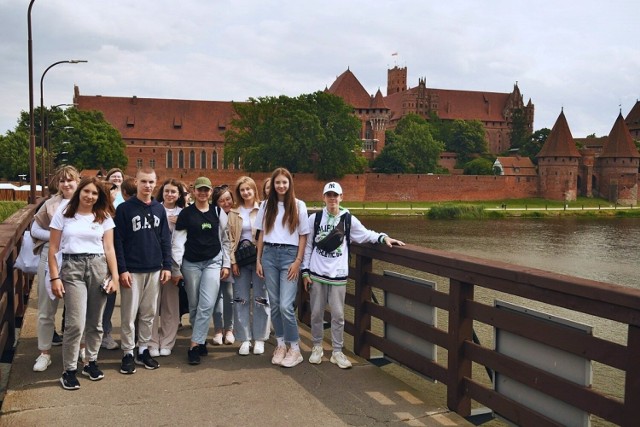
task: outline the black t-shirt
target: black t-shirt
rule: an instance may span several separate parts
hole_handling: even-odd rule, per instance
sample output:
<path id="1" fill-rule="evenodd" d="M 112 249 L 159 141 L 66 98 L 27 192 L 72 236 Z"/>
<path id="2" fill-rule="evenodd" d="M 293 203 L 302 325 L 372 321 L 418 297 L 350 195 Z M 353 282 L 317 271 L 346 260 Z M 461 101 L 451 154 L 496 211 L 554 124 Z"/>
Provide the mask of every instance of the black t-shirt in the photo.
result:
<path id="1" fill-rule="evenodd" d="M 175 230 L 187 230 L 187 239 L 185 245 L 184 259 L 193 262 L 198 262 L 208 260 L 216 257 L 221 249 L 221 245 L 219 237 L 219 226 L 220 222 L 217 213 L 217 208 L 210 204 L 208 212 L 202 212 L 193 205 L 189 206 L 181 211 L 177 220 Z"/>

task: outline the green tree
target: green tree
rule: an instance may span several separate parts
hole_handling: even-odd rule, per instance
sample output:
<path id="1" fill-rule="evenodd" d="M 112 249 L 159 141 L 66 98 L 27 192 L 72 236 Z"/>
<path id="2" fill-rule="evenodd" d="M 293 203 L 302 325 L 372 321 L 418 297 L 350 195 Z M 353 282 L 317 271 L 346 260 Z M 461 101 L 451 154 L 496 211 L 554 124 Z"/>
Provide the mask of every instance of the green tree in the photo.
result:
<path id="1" fill-rule="evenodd" d="M 47 141 L 44 145 L 50 149 L 45 154 L 46 158 L 51 158 L 53 167 L 59 166 L 62 162 L 73 165 L 80 170 L 118 167 L 125 168 L 128 160 L 125 154 L 125 145 L 118 131 L 107 122 L 101 112 L 95 111 L 80 111 L 73 107 L 63 111 L 56 107 L 45 110 L 46 134 Z M 29 114 L 23 111 L 14 132 L 7 132 L 5 139 L 10 141 L 10 147 L 17 158 L 13 161 L 21 166 L 18 168 L 23 168 L 22 163 L 27 165 L 24 173 L 28 173 L 29 151 Z M 41 168 L 41 138 L 40 107 L 34 111 L 35 118 L 36 150 L 36 165 L 39 177 Z"/>
<path id="2" fill-rule="evenodd" d="M 372 165 L 377 171 L 385 173 L 435 173 L 439 172 L 438 163 L 440 154 L 444 149 L 444 144 L 433 137 L 430 123 L 419 115 L 413 114 L 408 114 L 400 120 L 394 130 L 386 133 L 387 137 L 385 147 Z"/>
<path id="3" fill-rule="evenodd" d="M 252 99 L 245 103 L 234 103 L 234 109 L 238 117 L 232 121 L 231 129 L 226 132 L 225 159 L 241 157 L 243 168 L 248 171 L 269 171 L 279 166 L 285 167 L 292 172 L 314 172 L 319 179 L 339 178 L 348 173 L 359 172 L 362 168 L 362 163 L 356 159 L 361 145 L 359 138 L 360 121 L 352 115 L 352 109 L 340 98 L 324 92 L 316 92 L 293 98 L 283 96 Z"/>
<path id="4" fill-rule="evenodd" d="M 125 153 L 126 146 L 118 131 L 105 120 L 103 114 L 98 111 L 82 111 L 72 108 L 65 111 L 66 125 L 58 128 L 60 133 L 54 131 L 51 143 L 52 150 L 54 155 L 66 151 L 67 163 L 73 165 L 80 170 L 119 167 L 124 169 L 129 161 Z"/>
<path id="5" fill-rule="evenodd" d="M 468 162 L 464 166 L 464 175 L 494 175 L 494 170 L 493 166 L 494 162 L 489 159 L 485 158 L 477 158 Z"/>
<path id="6" fill-rule="evenodd" d="M 0 135 L 0 176 L 11 181 L 19 181 L 18 175 L 25 174 L 29 180 L 29 133 L 21 129 L 17 129 L 14 131 L 8 131 L 6 135 Z"/>
<path id="7" fill-rule="evenodd" d="M 372 164 L 373 169 L 377 172 L 384 173 L 408 173 L 410 170 L 409 155 L 406 148 L 403 144 L 394 143 L 390 145 L 386 145 L 379 155 L 375 159 Z"/>
<path id="8" fill-rule="evenodd" d="M 463 165 L 469 161 L 475 156 L 482 156 L 488 154 L 488 147 L 484 127 L 480 121 L 476 120 L 469 121 L 459 120 L 455 120 L 446 126 L 448 127 L 445 133 L 449 135 L 445 141 L 447 151 L 455 152 L 458 156 L 458 164 Z"/>
<path id="9" fill-rule="evenodd" d="M 423 124 L 412 122 L 407 125 L 402 134 L 398 136 L 397 144 L 405 146 L 409 161 L 411 165 L 410 171 L 413 173 L 432 173 L 436 172 L 437 167 L 441 152 L 444 151 L 444 144 L 438 141 L 435 141 L 426 122 Z"/>
<path id="10" fill-rule="evenodd" d="M 530 136 L 525 115 L 523 109 L 515 109 L 512 115 L 512 119 L 510 135 L 510 144 L 511 148 L 521 148 L 526 145 L 529 141 Z"/>
<path id="11" fill-rule="evenodd" d="M 547 128 L 543 128 L 532 133 L 527 140 L 519 149 L 518 154 L 524 157 L 530 157 L 534 163 L 537 163 L 536 155 L 539 153 L 547 139 L 551 131 L 551 130 Z"/>

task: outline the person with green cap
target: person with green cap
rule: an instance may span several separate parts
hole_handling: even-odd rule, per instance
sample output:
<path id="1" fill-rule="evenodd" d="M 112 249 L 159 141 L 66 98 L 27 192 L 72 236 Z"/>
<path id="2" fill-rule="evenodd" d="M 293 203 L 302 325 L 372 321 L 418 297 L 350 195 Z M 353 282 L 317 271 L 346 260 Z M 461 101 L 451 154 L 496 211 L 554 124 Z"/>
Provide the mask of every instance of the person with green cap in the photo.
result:
<path id="1" fill-rule="evenodd" d="M 201 362 L 201 356 L 207 355 L 206 341 L 215 303 L 219 293 L 220 281 L 226 279 L 230 272 L 230 243 L 226 232 L 227 224 L 227 214 L 218 207 L 210 203 L 213 187 L 208 177 L 198 177 L 194 183 L 195 195 L 195 202 L 181 211 L 176 223 L 172 247 L 172 258 L 180 268 L 184 281 L 189 303 L 189 314 L 192 331 L 191 341 L 187 356 L 189 364 L 196 365 Z"/>

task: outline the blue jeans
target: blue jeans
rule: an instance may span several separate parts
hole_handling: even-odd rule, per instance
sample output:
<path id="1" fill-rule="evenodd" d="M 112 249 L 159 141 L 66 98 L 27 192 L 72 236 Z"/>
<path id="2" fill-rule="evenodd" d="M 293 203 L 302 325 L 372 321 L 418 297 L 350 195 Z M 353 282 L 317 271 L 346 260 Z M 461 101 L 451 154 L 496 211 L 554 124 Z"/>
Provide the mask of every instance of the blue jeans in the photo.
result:
<path id="1" fill-rule="evenodd" d="M 266 341 L 269 336 L 269 314 L 270 312 L 265 283 L 256 273 L 255 269 L 255 264 L 240 268 L 240 275 L 235 278 L 235 282 L 233 287 L 234 301 L 234 311 L 235 317 L 234 325 L 236 338 L 240 341 L 248 341 L 252 340 L 261 341 Z M 253 299 L 251 296 L 251 290 L 253 287 Z"/>
<path id="2" fill-rule="evenodd" d="M 215 303 L 219 293 L 220 283 L 220 272 L 222 264 L 222 251 L 215 258 L 208 260 L 197 262 L 190 262 L 185 259 L 182 265 L 181 270 L 184 280 L 189 303 L 189 310 L 190 322 L 192 326 L 192 334 L 191 341 L 200 344 L 204 344 L 207 337 L 210 324 Z"/>
<path id="3" fill-rule="evenodd" d="M 265 245 L 262 254 L 262 263 L 266 286 L 268 291 L 272 322 L 275 332 L 277 338 L 284 337 L 285 342 L 291 343 L 299 341 L 299 337 L 297 321 L 295 316 L 294 305 L 298 287 L 298 279 L 288 280 L 287 277 L 288 268 L 294 261 L 297 255 L 298 247 L 293 245 L 273 246 Z"/>
<path id="4" fill-rule="evenodd" d="M 213 318 L 214 330 L 234 330 L 234 322 L 233 289 L 233 279 L 230 281 L 222 281 L 220 284 L 220 291 L 214 309 Z"/>

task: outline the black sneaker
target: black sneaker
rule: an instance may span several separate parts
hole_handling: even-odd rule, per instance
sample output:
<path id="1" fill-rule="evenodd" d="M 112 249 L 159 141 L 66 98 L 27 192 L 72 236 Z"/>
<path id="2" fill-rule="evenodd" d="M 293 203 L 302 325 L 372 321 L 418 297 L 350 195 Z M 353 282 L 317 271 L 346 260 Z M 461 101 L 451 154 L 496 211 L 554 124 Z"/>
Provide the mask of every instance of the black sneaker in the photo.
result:
<path id="1" fill-rule="evenodd" d="M 200 359 L 200 348 L 201 347 L 198 346 L 191 348 L 188 351 L 188 363 L 191 365 L 196 365 L 200 364 L 201 360 Z"/>
<path id="2" fill-rule="evenodd" d="M 143 366 L 147 369 L 151 370 L 159 368 L 159 364 L 156 360 L 152 358 L 148 349 L 145 349 L 143 353 L 137 355 L 135 362 L 137 364 Z"/>
<path id="3" fill-rule="evenodd" d="M 60 380 L 63 388 L 67 390 L 76 390 L 80 388 L 80 384 L 76 376 L 78 370 L 65 370 Z"/>
<path id="4" fill-rule="evenodd" d="M 120 372 L 124 374 L 134 374 L 136 371 L 134 360 L 134 358 L 132 354 L 127 354 L 123 357 L 121 365 Z"/>
<path id="5" fill-rule="evenodd" d="M 89 377 L 90 380 L 95 381 L 101 380 L 104 376 L 103 372 L 98 368 L 96 361 L 90 361 L 83 369 L 82 374 Z"/>
<path id="6" fill-rule="evenodd" d="M 60 336 L 54 329 L 52 340 L 52 346 L 61 346 L 63 342 L 63 338 L 61 334 Z"/>
<path id="7" fill-rule="evenodd" d="M 200 356 L 207 356 L 208 354 L 207 344 L 205 343 L 203 344 L 199 344 L 198 347 L 198 352 Z"/>

